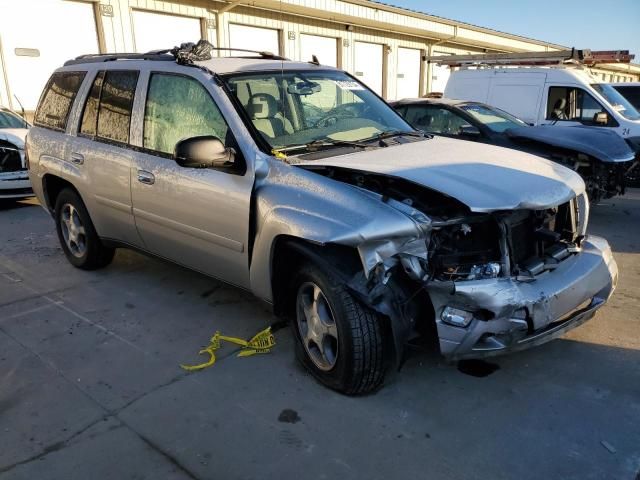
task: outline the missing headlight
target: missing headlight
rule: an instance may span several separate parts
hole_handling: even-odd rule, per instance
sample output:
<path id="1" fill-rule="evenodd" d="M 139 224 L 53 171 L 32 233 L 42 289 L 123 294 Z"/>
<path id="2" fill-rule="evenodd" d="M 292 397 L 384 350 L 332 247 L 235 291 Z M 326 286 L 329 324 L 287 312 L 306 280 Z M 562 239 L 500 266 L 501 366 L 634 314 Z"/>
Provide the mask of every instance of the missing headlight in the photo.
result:
<path id="1" fill-rule="evenodd" d="M 443 227 L 432 234 L 431 241 L 430 263 L 433 277 L 440 280 L 468 280 L 497 277 L 501 271 L 500 230 L 497 220 L 490 215 L 472 222 L 468 221 Z"/>

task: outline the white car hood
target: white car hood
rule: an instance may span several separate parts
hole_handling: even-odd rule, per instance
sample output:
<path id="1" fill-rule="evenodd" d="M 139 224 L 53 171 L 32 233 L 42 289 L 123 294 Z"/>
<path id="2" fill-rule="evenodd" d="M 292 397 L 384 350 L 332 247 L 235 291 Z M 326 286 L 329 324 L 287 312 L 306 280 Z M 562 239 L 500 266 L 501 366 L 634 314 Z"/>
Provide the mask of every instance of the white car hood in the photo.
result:
<path id="1" fill-rule="evenodd" d="M 0 140 L 8 141 L 20 149 L 24 149 L 25 139 L 29 129 L 18 128 L 8 129 L 10 128 L 0 129 Z"/>
<path id="2" fill-rule="evenodd" d="M 399 177 L 424 186 L 457 199 L 476 212 L 519 209 L 544 209 L 564 203 L 585 191 L 584 182 L 578 174 L 558 164 L 527 153 L 495 146 L 440 137 L 428 140 L 310 161 L 301 161 L 297 165 L 320 166 L 330 166 Z"/>

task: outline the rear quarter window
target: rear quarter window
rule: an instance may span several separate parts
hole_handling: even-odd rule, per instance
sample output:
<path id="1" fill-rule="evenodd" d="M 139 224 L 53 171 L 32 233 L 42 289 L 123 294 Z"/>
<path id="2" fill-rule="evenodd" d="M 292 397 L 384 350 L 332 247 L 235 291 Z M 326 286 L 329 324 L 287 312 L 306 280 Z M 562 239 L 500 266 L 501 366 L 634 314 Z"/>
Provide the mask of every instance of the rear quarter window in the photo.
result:
<path id="1" fill-rule="evenodd" d="M 46 86 L 37 108 L 34 120 L 35 125 L 56 130 L 65 131 L 69 115 L 72 106 L 79 89 L 87 72 L 59 72 L 53 74 Z"/>

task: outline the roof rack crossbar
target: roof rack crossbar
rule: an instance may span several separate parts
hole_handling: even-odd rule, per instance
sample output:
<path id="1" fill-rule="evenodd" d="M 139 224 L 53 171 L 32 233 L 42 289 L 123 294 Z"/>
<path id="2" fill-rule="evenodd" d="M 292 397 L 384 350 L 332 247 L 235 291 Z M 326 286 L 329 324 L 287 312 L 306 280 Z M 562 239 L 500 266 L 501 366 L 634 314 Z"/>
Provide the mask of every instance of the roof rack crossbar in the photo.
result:
<path id="1" fill-rule="evenodd" d="M 434 63 L 454 67 L 459 67 L 477 65 L 487 66 L 518 65 L 532 66 L 537 65 L 555 65 L 572 64 L 576 65 L 593 66 L 598 64 L 629 63 L 636 57 L 627 50 L 611 51 L 598 51 L 572 49 L 566 50 L 543 52 L 497 53 L 461 55 L 424 56 L 424 60 Z"/>
<path id="2" fill-rule="evenodd" d="M 252 53 L 266 59 L 283 60 L 288 60 L 287 58 L 280 56 L 268 51 L 262 51 L 246 49 L 241 48 L 225 47 L 215 47 L 211 46 L 209 50 L 222 51 L 239 52 L 248 53 Z M 168 49 L 164 50 L 159 50 L 148 53 L 171 53 L 173 49 Z"/>

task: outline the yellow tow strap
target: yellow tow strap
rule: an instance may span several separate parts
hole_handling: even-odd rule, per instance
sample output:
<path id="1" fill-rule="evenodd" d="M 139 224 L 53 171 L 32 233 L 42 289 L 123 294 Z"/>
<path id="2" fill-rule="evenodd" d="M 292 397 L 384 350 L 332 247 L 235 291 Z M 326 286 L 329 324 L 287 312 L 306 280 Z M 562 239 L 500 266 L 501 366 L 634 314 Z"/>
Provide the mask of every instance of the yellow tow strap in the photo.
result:
<path id="1" fill-rule="evenodd" d="M 286 160 L 287 158 L 287 157 L 286 153 L 274 149 L 273 148 L 272 153 L 277 159 L 283 160 Z"/>
<path id="2" fill-rule="evenodd" d="M 210 366 L 214 364 L 216 360 L 215 351 L 221 348 L 221 342 L 224 341 L 235 344 L 240 345 L 242 348 L 237 356 L 242 357 L 250 356 L 255 354 L 264 353 L 269 353 L 272 347 L 275 346 L 275 339 L 271 331 L 271 327 L 270 327 L 258 333 L 248 341 L 239 338 L 224 336 L 218 330 L 210 340 L 210 344 L 198 352 L 201 355 L 207 353 L 211 356 L 208 361 L 204 363 L 196 365 L 188 365 L 180 364 L 181 368 L 189 371 L 200 370 Z"/>

